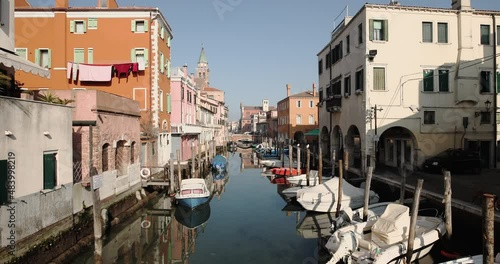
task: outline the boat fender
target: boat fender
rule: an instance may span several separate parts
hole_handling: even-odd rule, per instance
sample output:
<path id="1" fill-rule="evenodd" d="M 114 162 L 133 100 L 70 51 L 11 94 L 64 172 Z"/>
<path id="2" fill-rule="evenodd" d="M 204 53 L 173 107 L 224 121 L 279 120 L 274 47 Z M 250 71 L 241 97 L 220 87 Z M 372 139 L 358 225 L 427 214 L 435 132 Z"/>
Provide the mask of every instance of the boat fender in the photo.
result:
<path id="1" fill-rule="evenodd" d="M 143 179 L 147 179 L 150 176 L 151 172 L 149 168 L 142 168 L 140 172 L 140 174 Z"/>

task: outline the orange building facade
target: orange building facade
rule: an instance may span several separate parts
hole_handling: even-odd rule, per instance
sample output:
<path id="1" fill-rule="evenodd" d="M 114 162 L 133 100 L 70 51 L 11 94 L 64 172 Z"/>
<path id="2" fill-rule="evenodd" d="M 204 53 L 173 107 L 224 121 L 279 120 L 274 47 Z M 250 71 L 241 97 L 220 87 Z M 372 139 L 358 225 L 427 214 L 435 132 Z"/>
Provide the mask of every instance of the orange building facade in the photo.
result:
<path id="1" fill-rule="evenodd" d="M 148 149 L 152 154 L 146 154 L 142 165 L 164 165 L 169 159 L 170 123 L 170 69 L 170 44 L 172 37 L 172 31 L 165 18 L 157 8 L 145 7 L 118 7 L 116 0 L 98 0 L 98 7 L 68 7 L 68 0 L 55 0 L 55 7 L 33 7 L 25 0 L 16 0 L 15 17 L 16 29 L 16 54 L 51 71 L 51 79 L 46 79 L 22 72 L 16 72 L 16 79 L 22 83 L 24 88 L 31 90 L 63 90 L 82 89 L 99 90 L 133 99 L 139 102 L 141 113 L 141 132 L 142 150 Z"/>
<path id="2" fill-rule="evenodd" d="M 307 91 L 291 95 L 291 86 L 287 83 L 287 97 L 277 103 L 278 111 L 278 140 L 283 140 L 288 143 L 296 142 L 294 143 L 305 142 L 305 133 L 318 128 L 318 110 L 317 105 L 319 101 L 319 98 L 317 94 L 315 84 L 313 84 L 312 91 Z"/>

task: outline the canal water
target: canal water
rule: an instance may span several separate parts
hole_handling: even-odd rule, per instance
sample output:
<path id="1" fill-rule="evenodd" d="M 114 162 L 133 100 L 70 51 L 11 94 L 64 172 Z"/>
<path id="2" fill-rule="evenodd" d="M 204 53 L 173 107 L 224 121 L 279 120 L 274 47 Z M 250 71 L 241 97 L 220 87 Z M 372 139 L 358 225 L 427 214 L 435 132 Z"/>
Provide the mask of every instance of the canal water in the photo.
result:
<path id="1" fill-rule="evenodd" d="M 229 154 L 229 167 L 228 174 L 220 177 L 209 175 L 206 180 L 213 185 L 213 195 L 209 203 L 192 211 L 172 203 L 170 197 L 164 195 L 157 201 L 112 229 L 103 242 L 103 263 L 188 263 L 192 264 L 229 263 L 326 263 L 329 259 L 329 255 L 323 248 L 329 233 L 329 220 L 333 215 L 307 213 L 301 209 L 300 205 L 286 202 L 279 193 L 285 186 L 270 184 L 269 178 L 261 176 L 262 168 L 253 168 L 253 161 L 242 159 L 239 153 Z M 440 253 L 443 245 L 437 244 L 430 255 L 419 261 L 419 263 L 434 263 L 446 260 Z M 84 264 L 93 263 L 93 247 L 79 255 L 72 263 Z M 477 251 L 477 245 L 468 244 L 468 251 Z M 465 252 L 472 255 L 480 252 Z M 387 199 L 393 198 L 387 194 Z"/>

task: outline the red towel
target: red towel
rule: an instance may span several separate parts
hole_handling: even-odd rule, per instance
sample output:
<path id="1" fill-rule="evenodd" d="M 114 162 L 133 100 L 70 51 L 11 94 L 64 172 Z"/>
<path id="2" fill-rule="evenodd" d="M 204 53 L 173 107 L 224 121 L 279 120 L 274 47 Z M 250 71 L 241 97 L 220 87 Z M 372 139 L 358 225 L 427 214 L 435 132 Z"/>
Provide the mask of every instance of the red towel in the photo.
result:
<path id="1" fill-rule="evenodd" d="M 138 73 L 138 63 L 132 63 L 132 73 Z"/>
<path id="2" fill-rule="evenodd" d="M 113 65 L 115 69 L 117 77 L 119 77 L 123 74 L 125 74 L 127 77 L 132 65 L 132 63 L 124 63 L 122 64 L 115 64 Z"/>

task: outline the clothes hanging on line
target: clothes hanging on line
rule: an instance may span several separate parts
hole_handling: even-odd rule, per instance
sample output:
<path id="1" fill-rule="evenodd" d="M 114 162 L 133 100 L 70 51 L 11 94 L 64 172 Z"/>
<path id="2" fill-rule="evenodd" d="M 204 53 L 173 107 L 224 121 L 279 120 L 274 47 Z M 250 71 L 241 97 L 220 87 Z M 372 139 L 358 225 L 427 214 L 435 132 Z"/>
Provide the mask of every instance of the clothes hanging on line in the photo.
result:
<path id="1" fill-rule="evenodd" d="M 115 64 L 113 65 L 115 73 L 116 72 L 116 77 L 120 77 L 123 75 L 125 75 L 127 78 L 132 68 L 132 63 L 123 63 L 121 64 Z"/>
<path id="2" fill-rule="evenodd" d="M 79 79 L 80 81 L 103 82 L 107 82 L 111 81 L 112 75 L 112 65 L 100 65 L 84 64 L 80 64 L 79 67 Z"/>
<path id="3" fill-rule="evenodd" d="M 67 79 L 69 79 L 70 81 L 72 72 L 73 64 L 72 62 L 67 62 L 67 68 L 66 66 L 67 75 Z"/>

